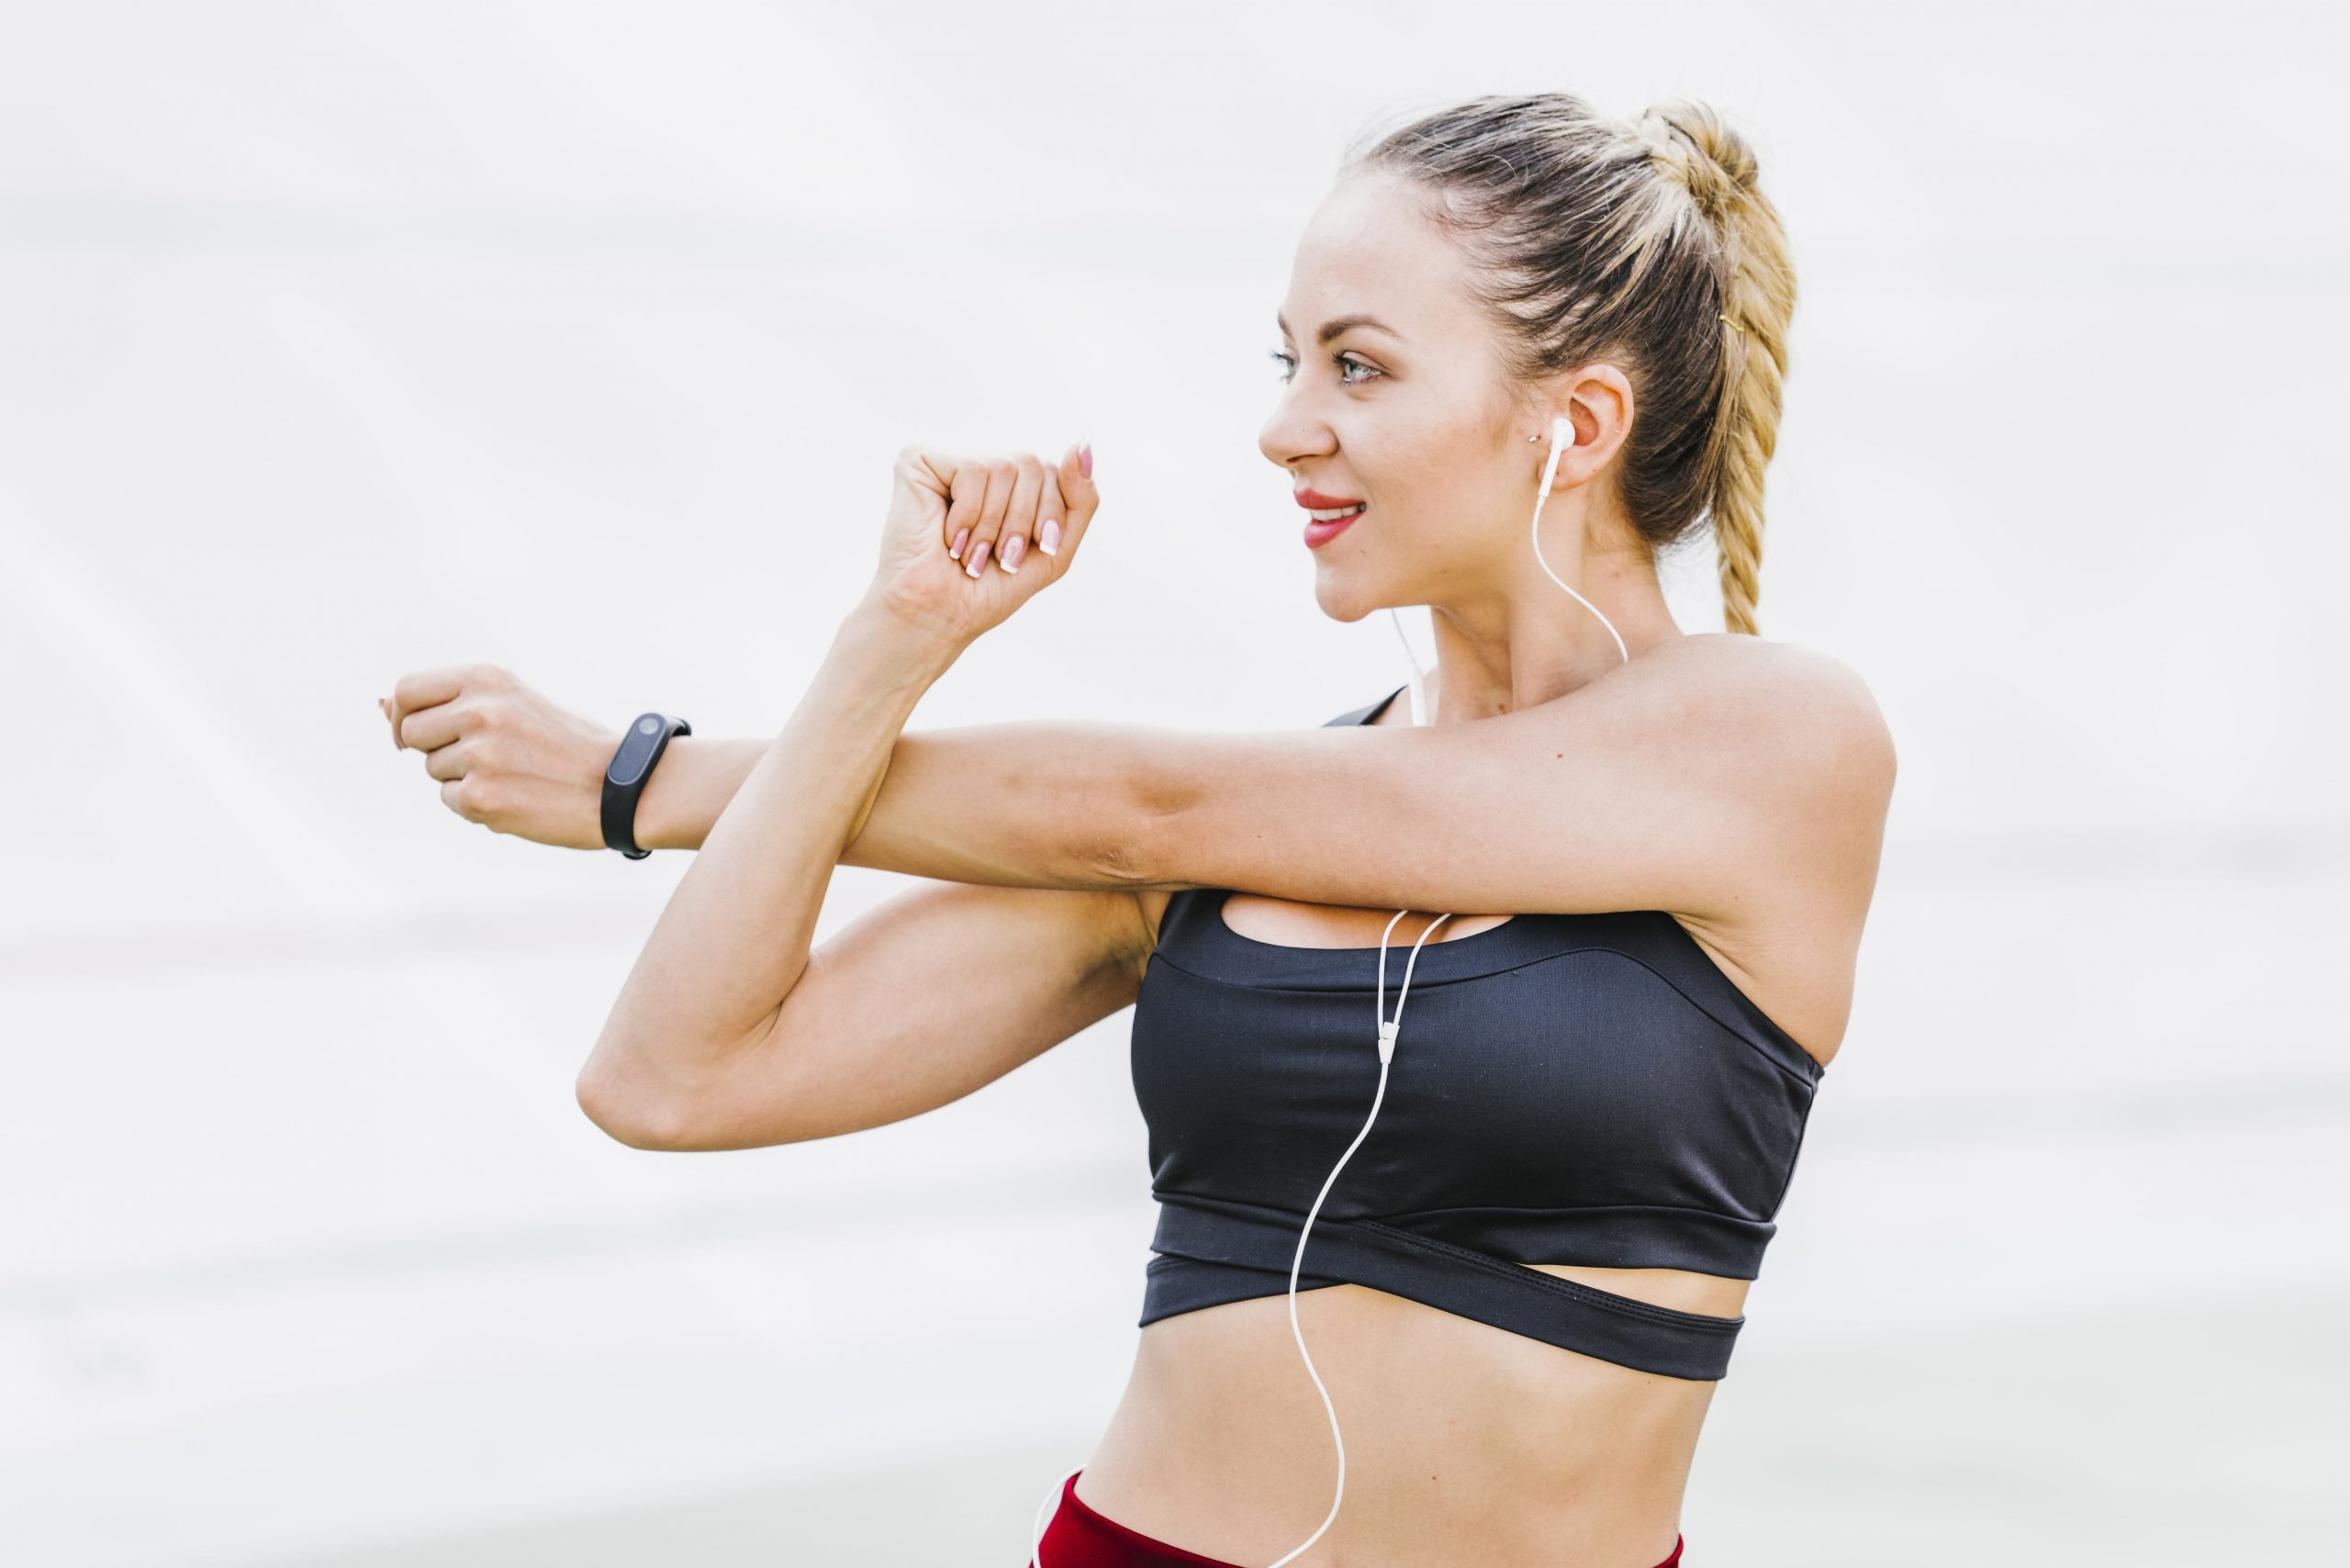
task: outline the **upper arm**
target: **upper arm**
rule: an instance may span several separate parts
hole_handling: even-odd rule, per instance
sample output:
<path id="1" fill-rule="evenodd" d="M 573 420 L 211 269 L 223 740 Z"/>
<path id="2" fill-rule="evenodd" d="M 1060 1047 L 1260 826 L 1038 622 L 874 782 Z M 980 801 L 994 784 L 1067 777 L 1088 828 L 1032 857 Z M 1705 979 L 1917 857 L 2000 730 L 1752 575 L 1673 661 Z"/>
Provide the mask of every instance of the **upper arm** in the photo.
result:
<path id="1" fill-rule="evenodd" d="M 675 1150 L 739 1149 L 828 1137 L 902 1120 L 962 1098 L 1136 1000 L 1139 969 L 1134 955 L 1148 942 L 1138 896 L 1130 891 L 990 887 L 935 881 L 914 888 L 857 918 L 811 951 L 806 969 L 766 1028 L 734 1054 L 724 1071 L 686 1103 L 631 1118 L 645 1134 L 627 1141 Z"/>
<path id="2" fill-rule="evenodd" d="M 1331 905 L 1483 913 L 1589 913 L 1652 909 L 1729 924 L 1755 912 L 1758 893 L 1796 884 L 1866 894 L 1873 884 L 1894 762 L 1889 735 L 1865 685 L 1840 660 L 1796 645 L 1695 636 L 1665 645 L 1562 698 L 1488 720 L 1421 728 L 1373 726 L 1169 737 L 1147 776 L 1153 798 L 1136 812 L 1132 868 L 1137 887 L 1218 887 Z"/>

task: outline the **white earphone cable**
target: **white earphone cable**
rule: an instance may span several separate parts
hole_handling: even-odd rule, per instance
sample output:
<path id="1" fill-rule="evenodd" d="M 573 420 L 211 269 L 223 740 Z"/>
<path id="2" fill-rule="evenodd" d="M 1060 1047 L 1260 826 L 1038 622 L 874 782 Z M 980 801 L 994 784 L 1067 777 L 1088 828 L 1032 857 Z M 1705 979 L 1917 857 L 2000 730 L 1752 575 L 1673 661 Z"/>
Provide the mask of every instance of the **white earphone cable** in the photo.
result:
<path id="1" fill-rule="evenodd" d="M 1391 619 L 1403 647 L 1410 673 L 1409 687 L 1410 711 L 1414 727 L 1424 727 L 1430 722 L 1426 705 L 1424 674 L 1396 610 L 1392 606 L 1388 608 Z"/>
<path id="2" fill-rule="evenodd" d="M 1041 1568 L 1041 1542 L 1048 1525 L 1047 1511 L 1057 1511 L 1058 1505 L 1071 1478 L 1080 1473 L 1085 1466 L 1080 1465 L 1063 1475 L 1056 1484 L 1036 1512 L 1032 1529 L 1032 1545 L 1029 1562 L 1037 1568 Z"/>
<path id="3" fill-rule="evenodd" d="M 1565 450 L 1574 444 L 1574 431 L 1571 421 L 1561 416 L 1553 420 L 1553 438 L 1542 476 L 1531 530 L 1531 542 L 1538 563 L 1552 581 L 1574 598 L 1601 621 L 1616 642 L 1624 662 L 1628 663 L 1628 653 L 1622 638 L 1606 617 L 1550 569 L 1539 548 L 1539 527 L 1541 511 L 1550 492 L 1560 461 Z"/>
<path id="4" fill-rule="evenodd" d="M 1329 1174 L 1309 1212 L 1293 1260 L 1288 1294 L 1291 1325 L 1303 1359 L 1326 1407 L 1337 1453 L 1337 1490 L 1329 1514 L 1311 1537 L 1270 1566 L 1282 1568 L 1318 1540 L 1338 1516 L 1343 1499 L 1346 1463 L 1343 1439 L 1332 1403 L 1305 1346 L 1296 1310 L 1297 1286 L 1305 1246 L 1320 1207 L 1348 1159 L 1366 1137 L 1382 1104 L 1400 1026 L 1401 1014 L 1418 953 L 1431 933 L 1451 914 L 1440 915 L 1420 934 L 1409 957 L 1393 1021 L 1384 1017 L 1384 976 L 1388 939 L 1395 925 L 1410 911 L 1399 911 L 1389 922 L 1381 942 L 1379 982 L 1374 1002 L 1381 1072 L 1370 1115 Z"/>

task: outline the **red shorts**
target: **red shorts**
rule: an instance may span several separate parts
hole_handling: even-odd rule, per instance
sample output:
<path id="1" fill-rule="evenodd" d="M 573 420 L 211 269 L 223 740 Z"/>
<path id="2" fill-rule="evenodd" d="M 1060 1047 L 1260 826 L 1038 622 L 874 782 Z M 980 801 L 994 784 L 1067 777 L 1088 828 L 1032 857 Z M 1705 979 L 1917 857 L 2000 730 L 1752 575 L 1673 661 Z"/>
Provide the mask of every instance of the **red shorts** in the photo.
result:
<path id="1" fill-rule="evenodd" d="M 1242 1568 L 1154 1540 L 1098 1514 L 1075 1495 L 1077 1476 L 1071 1475 L 1064 1484 L 1061 1503 L 1046 1527 L 1034 1568 Z M 1684 1544 L 1678 1536 L 1672 1554 L 1656 1568 L 1679 1568 Z"/>

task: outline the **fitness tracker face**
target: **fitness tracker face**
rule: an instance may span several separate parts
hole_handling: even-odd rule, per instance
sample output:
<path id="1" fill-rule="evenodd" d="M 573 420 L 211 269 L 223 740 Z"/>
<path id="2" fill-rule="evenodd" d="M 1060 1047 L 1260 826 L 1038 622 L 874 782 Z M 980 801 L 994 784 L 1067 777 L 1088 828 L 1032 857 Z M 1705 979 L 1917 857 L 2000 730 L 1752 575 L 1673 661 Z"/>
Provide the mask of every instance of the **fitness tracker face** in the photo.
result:
<path id="1" fill-rule="evenodd" d="M 607 768 L 607 782 L 622 789 L 640 788 L 672 734 L 662 714 L 646 713 L 634 722 L 621 743 Z M 678 733 L 689 733 L 682 721 L 677 721 Z"/>
<path id="2" fill-rule="evenodd" d="M 673 734 L 691 734 L 690 725 L 685 720 L 658 712 L 646 712 L 632 722 L 607 766 L 602 792 L 601 826 L 606 846 L 632 858 L 643 858 L 651 852 L 638 847 L 633 837 L 633 813 L 644 784 Z"/>

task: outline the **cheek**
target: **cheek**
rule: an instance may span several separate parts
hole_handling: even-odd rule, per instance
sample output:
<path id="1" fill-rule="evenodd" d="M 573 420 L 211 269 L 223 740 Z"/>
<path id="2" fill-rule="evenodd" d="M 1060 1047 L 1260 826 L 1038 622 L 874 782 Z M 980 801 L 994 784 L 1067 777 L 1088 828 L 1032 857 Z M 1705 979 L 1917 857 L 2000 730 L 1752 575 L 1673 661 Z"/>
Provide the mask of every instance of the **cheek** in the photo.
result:
<path id="1" fill-rule="evenodd" d="M 1457 422 L 1428 422 L 1404 431 L 1385 447 L 1377 472 L 1363 476 L 1376 506 L 1382 498 L 1397 502 L 1397 510 L 1437 524 L 1465 510 L 1477 510 L 1490 499 L 1497 476 L 1486 440 L 1477 430 Z"/>

